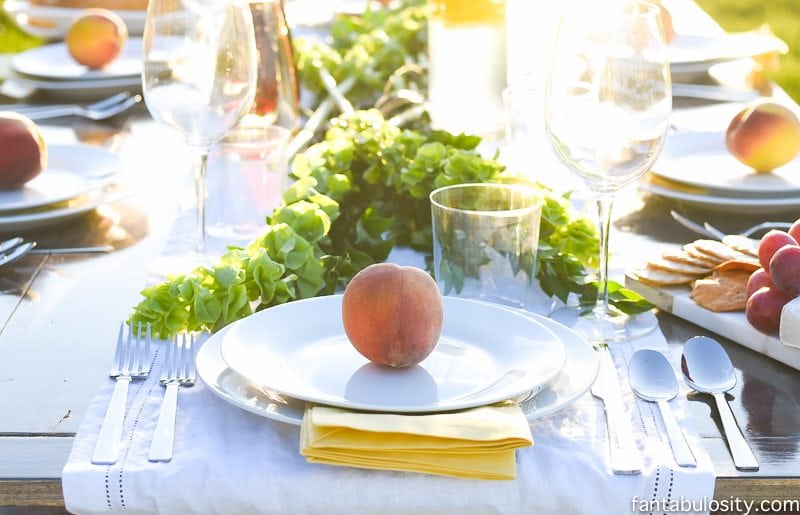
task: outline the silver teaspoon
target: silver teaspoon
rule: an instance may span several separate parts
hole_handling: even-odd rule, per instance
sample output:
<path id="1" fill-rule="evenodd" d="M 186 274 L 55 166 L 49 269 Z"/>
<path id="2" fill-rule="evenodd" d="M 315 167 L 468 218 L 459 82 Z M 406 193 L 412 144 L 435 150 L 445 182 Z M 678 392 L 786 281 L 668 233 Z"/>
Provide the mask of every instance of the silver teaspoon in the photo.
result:
<path id="1" fill-rule="evenodd" d="M 733 366 L 726 352 L 717 341 L 708 337 L 698 336 L 689 339 L 684 345 L 681 365 L 684 378 L 688 385 L 698 392 L 712 394 L 715 399 L 723 427 L 736 468 L 745 471 L 754 471 L 759 469 L 759 464 L 738 426 L 731 410 L 725 398 L 724 393 L 733 388 L 737 382 Z"/>
<path id="2" fill-rule="evenodd" d="M 696 461 L 683 433 L 680 428 L 668 403 L 672 399 L 678 394 L 679 389 L 676 377 L 667 359 L 660 353 L 654 350 L 644 349 L 634 353 L 629 364 L 629 382 L 636 395 L 647 401 L 656 402 L 661 413 L 676 463 L 683 467 L 696 467 Z"/>

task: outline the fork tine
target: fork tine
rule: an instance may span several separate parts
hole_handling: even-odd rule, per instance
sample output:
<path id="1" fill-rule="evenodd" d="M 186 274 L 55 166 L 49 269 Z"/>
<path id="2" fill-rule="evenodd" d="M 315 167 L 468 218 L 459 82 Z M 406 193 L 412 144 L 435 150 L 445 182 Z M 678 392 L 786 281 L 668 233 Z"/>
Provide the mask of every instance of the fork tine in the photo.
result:
<path id="1" fill-rule="evenodd" d="M 151 324 L 148 322 L 146 325 L 147 330 L 146 335 L 146 339 L 145 360 L 144 367 L 141 371 L 142 374 L 148 374 L 150 369 L 151 363 Z"/>
<path id="2" fill-rule="evenodd" d="M 167 380 L 169 375 L 169 371 L 170 361 L 172 342 L 171 336 L 167 341 L 165 348 L 165 354 L 160 377 L 160 381 L 163 382 Z"/>
<path id="3" fill-rule="evenodd" d="M 113 376 L 119 375 L 124 365 L 124 329 L 125 323 L 121 321 L 113 361 L 114 370 L 112 370 L 110 375 Z"/>
<path id="4" fill-rule="evenodd" d="M 189 371 L 187 375 L 188 380 L 192 383 L 194 383 L 196 379 L 196 343 L 199 342 L 200 337 L 199 334 L 196 340 L 193 334 L 191 340 L 191 352 L 189 362 Z"/>
<path id="5" fill-rule="evenodd" d="M 133 324 L 129 324 L 127 333 L 126 338 L 125 349 L 124 364 L 121 371 L 122 375 L 132 375 L 133 369 L 134 352 L 135 350 L 133 342 Z"/>
<path id="6" fill-rule="evenodd" d="M 179 365 L 179 369 L 177 373 L 176 379 L 180 380 L 186 376 L 186 372 L 188 352 L 188 344 L 187 337 L 186 333 L 183 333 L 182 336 Z"/>
<path id="7" fill-rule="evenodd" d="M 121 92 L 99 101 L 85 106 L 90 109 L 103 109 L 110 106 L 123 102 L 132 96 L 130 92 Z"/>

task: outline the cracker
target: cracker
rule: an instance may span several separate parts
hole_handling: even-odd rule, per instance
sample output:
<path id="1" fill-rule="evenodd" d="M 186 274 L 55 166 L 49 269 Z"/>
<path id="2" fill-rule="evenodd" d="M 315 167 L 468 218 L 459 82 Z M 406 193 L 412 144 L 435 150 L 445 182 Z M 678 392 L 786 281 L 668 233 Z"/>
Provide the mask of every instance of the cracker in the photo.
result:
<path id="1" fill-rule="evenodd" d="M 719 241 L 706 239 L 700 239 L 692 243 L 696 249 L 704 254 L 714 257 L 722 261 L 726 261 L 745 257 L 746 255 L 738 251 L 731 248 Z"/>
<path id="2" fill-rule="evenodd" d="M 748 273 L 752 273 L 762 267 L 757 259 L 735 259 L 726 261 L 718 265 L 714 269 L 715 272 L 720 271 L 726 271 L 741 270 Z"/>
<path id="3" fill-rule="evenodd" d="M 703 260 L 711 266 L 715 266 L 725 261 L 726 260 L 705 253 L 698 249 L 695 245 L 695 243 L 690 243 L 683 246 L 684 252 L 697 259 Z"/>
<path id="4" fill-rule="evenodd" d="M 703 259 L 696 258 L 681 250 L 682 251 L 668 252 L 662 253 L 661 257 L 663 260 L 676 262 L 699 267 L 703 267 L 710 270 L 714 267 L 709 262 Z"/>
<path id="5" fill-rule="evenodd" d="M 696 276 L 648 268 L 638 269 L 632 271 L 633 275 L 641 282 L 653 286 L 664 286 L 687 285 L 698 278 Z"/>
<path id="6" fill-rule="evenodd" d="M 747 283 L 750 273 L 743 270 L 729 270 L 725 271 L 715 271 L 711 278 L 697 280 L 692 285 L 691 297 L 698 305 L 715 312 L 739 311 L 745 309 L 747 298 Z"/>
<path id="7" fill-rule="evenodd" d="M 700 266 L 663 259 L 655 259 L 647 262 L 647 269 L 661 270 L 681 274 L 697 276 L 703 276 L 711 274 L 711 269 L 704 265 Z"/>
<path id="8" fill-rule="evenodd" d="M 735 250 L 756 258 L 759 256 L 757 252 L 759 241 L 754 239 L 739 235 L 726 235 L 722 240 L 723 244 Z"/>

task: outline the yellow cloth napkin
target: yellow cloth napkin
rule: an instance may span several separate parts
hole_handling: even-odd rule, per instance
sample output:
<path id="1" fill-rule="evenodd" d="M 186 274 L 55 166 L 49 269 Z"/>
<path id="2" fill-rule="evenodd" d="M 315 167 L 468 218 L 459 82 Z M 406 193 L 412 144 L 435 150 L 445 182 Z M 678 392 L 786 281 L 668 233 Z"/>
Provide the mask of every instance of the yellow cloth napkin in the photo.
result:
<path id="1" fill-rule="evenodd" d="M 454 413 L 419 415 L 406 415 L 356 412 L 323 406 L 311 406 L 306 409 L 301 427 L 300 452 L 311 462 L 374 469 L 386 469 L 480 479 L 514 479 L 516 470 L 515 449 L 534 445 L 527 420 L 517 404 L 509 404 L 476 408 Z"/>

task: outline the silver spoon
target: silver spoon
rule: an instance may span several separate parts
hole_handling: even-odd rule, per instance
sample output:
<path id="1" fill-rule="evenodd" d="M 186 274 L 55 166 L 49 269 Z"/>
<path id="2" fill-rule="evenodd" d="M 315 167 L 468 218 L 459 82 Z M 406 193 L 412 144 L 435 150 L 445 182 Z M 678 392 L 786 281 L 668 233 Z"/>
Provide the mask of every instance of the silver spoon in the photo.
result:
<path id="1" fill-rule="evenodd" d="M 713 395 L 719 412 L 723 427 L 736 468 L 740 470 L 754 471 L 759 469 L 759 464 L 738 426 L 731 410 L 725 398 L 724 393 L 733 388 L 737 382 L 733 366 L 726 352 L 716 340 L 703 336 L 697 336 L 689 339 L 684 345 L 681 365 L 685 381 L 696 391 Z"/>
<path id="2" fill-rule="evenodd" d="M 661 413 L 676 463 L 682 467 L 696 467 L 696 461 L 687 441 L 670 408 L 668 402 L 678 394 L 678 382 L 671 366 L 665 357 L 659 352 L 645 348 L 634 353 L 629 364 L 629 382 L 636 395 L 647 401 L 656 402 Z"/>

